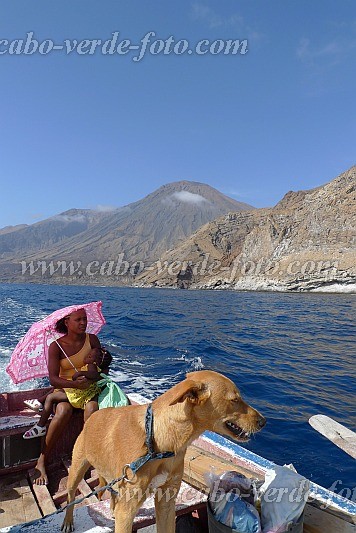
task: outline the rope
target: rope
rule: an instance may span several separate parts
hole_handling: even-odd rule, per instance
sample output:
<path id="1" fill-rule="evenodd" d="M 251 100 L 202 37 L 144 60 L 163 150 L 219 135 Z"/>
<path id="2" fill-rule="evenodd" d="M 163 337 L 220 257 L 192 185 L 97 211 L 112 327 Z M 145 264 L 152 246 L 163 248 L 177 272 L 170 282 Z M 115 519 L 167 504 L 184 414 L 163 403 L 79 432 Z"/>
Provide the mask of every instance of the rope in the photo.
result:
<path id="1" fill-rule="evenodd" d="M 40 521 L 50 516 L 54 516 L 61 513 L 67 509 L 67 508 L 83 502 L 86 499 L 93 495 L 95 496 L 99 493 L 108 490 L 112 493 L 118 495 L 118 491 L 114 490 L 112 486 L 121 481 L 125 481 L 129 483 L 132 483 L 138 470 L 144 466 L 148 461 L 173 457 L 176 453 L 172 452 L 154 452 L 153 440 L 154 436 L 153 423 L 153 413 L 152 404 L 149 404 L 145 416 L 145 425 L 146 435 L 145 444 L 148 450 L 147 454 L 130 463 L 124 465 L 122 474 L 120 477 L 116 478 L 103 487 L 93 490 L 87 495 L 77 499 L 51 514 L 41 518 Z M 38 523 L 38 519 L 27 523 L 23 525 L 27 527 L 27 526 Z M 20 529 L 11 529 L 12 533 L 14 533 L 21 530 L 23 526 L 18 526 Z M 129 469 L 133 474 L 132 478 L 127 478 Z"/>
<path id="2" fill-rule="evenodd" d="M 116 490 L 112 489 L 112 485 L 126 478 L 124 474 L 121 476 L 113 480 L 105 486 L 98 489 L 93 490 L 87 495 L 77 499 L 63 507 L 50 514 L 44 516 L 39 519 L 36 519 L 21 525 L 11 527 L 11 533 L 16 533 L 21 531 L 22 529 L 32 525 L 38 524 L 39 521 L 46 519 L 49 517 L 53 517 L 65 511 L 69 507 L 73 506 L 82 502 L 86 499 L 93 495 L 96 495 L 101 492 L 107 489 L 111 492 L 118 494 Z"/>

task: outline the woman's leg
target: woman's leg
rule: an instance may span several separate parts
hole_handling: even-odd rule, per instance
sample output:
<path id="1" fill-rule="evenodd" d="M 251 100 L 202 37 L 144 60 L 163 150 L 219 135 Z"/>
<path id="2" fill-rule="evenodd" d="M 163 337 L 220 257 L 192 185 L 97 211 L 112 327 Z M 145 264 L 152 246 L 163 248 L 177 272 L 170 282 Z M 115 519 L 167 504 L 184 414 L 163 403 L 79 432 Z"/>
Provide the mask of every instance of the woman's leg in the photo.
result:
<path id="1" fill-rule="evenodd" d="M 92 414 L 96 411 L 98 410 L 98 396 L 96 396 L 93 398 L 86 404 L 84 412 L 84 424 L 90 416 Z"/>
<path id="2" fill-rule="evenodd" d="M 57 405 L 55 415 L 49 426 L 42 451 L 35 468 L 38 470 L 40 475 L 33 482 L 38 485 L 43 485 L 48 483 L 48 479 L 46 471 L 46 462 L 49 454 L 60 435 L 68 424 L 73 412 L 73 407 L 68 403 L 62 402 Z"/>

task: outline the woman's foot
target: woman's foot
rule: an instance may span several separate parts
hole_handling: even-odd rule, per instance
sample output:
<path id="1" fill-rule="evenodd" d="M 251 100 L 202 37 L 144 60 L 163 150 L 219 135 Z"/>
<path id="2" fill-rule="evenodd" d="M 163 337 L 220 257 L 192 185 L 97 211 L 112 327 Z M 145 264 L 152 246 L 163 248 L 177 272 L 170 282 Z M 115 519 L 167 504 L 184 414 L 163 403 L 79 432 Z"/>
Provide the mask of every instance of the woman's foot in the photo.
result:
<path id="1" fill-rule="evenodd" d="M 35 424 L 35 425 L 24 433 L 23 436 L 24 439 L 30 439 L 44 436 L 47 432 L 47 430 L 46 425 L 42 427 L 37 424 Z"/>
<path id="2" fill-rule="evenodd" d="M 24 400 L 24 402 L 23 402 L 27 407 L 36 412 L 43 410 L 43 404 L 37 399 L 30 399 L 28 400 Z"/>
<path id="3" fill-rule="evenodd" d="M 48 479 L 46 471 L 44 462 L 44 458 L 41 456 L 38 460 L 38 461 L 35 467 L 36 476 L 38 476 L 34 479 L 33 480 L 33 484 L 38 485 L 47 485 L 48 483 Z M 36 474 L 39 473 L 39 475 Z"/>

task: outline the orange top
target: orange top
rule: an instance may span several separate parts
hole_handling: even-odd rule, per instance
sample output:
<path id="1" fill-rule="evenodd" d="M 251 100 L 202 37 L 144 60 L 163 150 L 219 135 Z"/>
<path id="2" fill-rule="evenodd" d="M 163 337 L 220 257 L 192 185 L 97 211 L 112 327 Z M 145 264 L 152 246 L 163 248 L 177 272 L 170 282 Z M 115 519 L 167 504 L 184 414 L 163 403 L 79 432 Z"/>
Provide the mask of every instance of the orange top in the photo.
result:
<path id="1" fill-rule="evenodd" d="M 88 333 L 86 333 L 86 338 L 83 346 L 80 351 L 73 355 L 68 357 L 78 371 L 84 366 L 84 359 L 89 353 L 92 349 L 90 343 L 90 337 Z M 59 377 L 70 380 L 76 371 L 66 357 L 62 358 L 64 359 L 60 359 L 60 368 Z"/>

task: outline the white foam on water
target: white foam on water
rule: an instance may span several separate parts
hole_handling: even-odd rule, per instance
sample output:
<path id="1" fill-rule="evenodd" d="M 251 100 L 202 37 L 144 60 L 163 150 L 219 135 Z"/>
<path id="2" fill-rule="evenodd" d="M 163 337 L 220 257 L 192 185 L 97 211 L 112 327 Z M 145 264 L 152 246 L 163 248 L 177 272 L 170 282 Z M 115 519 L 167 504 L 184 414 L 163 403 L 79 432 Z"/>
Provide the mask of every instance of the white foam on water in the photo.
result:
<path id="1" fill-rule="evenodd" d="M 193 370 L 193 371 L 197 371 L 201 370 L 205 368 L 205 366 L 200 356 L 198 356 L 191 360 L 190 364 Z"/>
<path id="2" fill-rule="evenodd" d="M 162 377 L 157 377 L 147 376 L 143 374 L 134 375 L 118 370 L 110 371 L 110 376 L 116 383 L 124 384 L 122 388 L 123 388 L 127 394 L 136 393 L 147 396 L 151 399 L 168 390 L 172 385 L 172 376 Z"/>
<path id="3" fill-rule="evenodd" d="M 0 379 L 0 392 L 4 392 L 18 390 L 18 386 L 13 384 L 9 376 L 5 371 L 5 369 L 10 359 L 11 354 L 11 350 L 6 348 L 0 347 L 0 362 L 1 366 Z"/>
<path id="4" fill-rule="evenodd" d="M 201 370 L 205 368 L 205 366 L 202 360 L 202 357 L 198 356 L 192 357 L 188 357 L 187 355 L 183 355 L 180 357 L 173 357 L 168 359 L 171 361 L 180 361 L 184 362 L 188 364 L 188 369 L 187 367 L 186 372 L 195 371 Z"/>
<path id="5" fill-rule="evenodd" d="M 311 292 L 326 293 L 339 293 L 352 294 L 356 293 L 356 283 L 354 284 L 345 284 L 335 283 L 330 285 L 322 287 L 319 287 L 311 290 Z"/>
<path id="6" fill-rule="evenodd" d="M 18 384 L 14 384 L 9 376 L 4 372 L 0 374 L 0 393 L 3 392 L 29 391 L 45 386 L 41 382 L 37 380 L 33 380 Z"/>
<path id="7" fill-rule="evenodd" d="M 189 350 L 177 350 L 178 352 L 182 351 L 181 355 L 179 356 L 174 357 L 170 357 L 169 360 L 174 361 L 189 361 L 189 359 L 187 357 L 189 352 L 187 351 Z"/>
<path id="8" fill-rule="evenodd" d="M 157 378 L 150 376 L 139 375 L 133 378 L 130 382 L 128 388 L 126 386 L 127 392 L 135 392 L 141 394 L 146 397 L 146 396 L 152 399 L 165 392 L 172 386 L 172 376 Z"/>
<path id="9" fill-rule="evenodd" d="M 136 366 L 146 366 L 145 364 L 138 361 L 131 361 L 125 360 L 121 360 L 125 365 Z"/>
<path id="10" fill-rule="evenodd" d="M 14 330 L 19 340 L 31 325 L 47 316 L 43 311 L 29 304 L 25 304 L 22 302 L 17 301 L 11 298 L 6 298 L 0 302 L 1 307 L 6 308 L 6 313 L 2 314 L 0 320 L 0 326 L 10 326 L 10 328 Z"/>
<path id="11" fill-rule="evenodd" d="M 116 382 L 127 382 L 130 378 L 131 377 L 127 374 L 121 371 L 110 371 L 109 376 Z"/>

